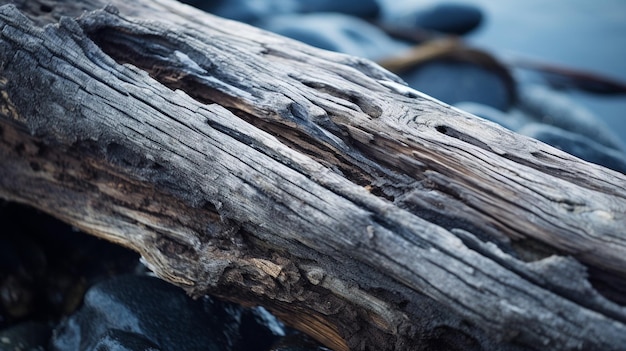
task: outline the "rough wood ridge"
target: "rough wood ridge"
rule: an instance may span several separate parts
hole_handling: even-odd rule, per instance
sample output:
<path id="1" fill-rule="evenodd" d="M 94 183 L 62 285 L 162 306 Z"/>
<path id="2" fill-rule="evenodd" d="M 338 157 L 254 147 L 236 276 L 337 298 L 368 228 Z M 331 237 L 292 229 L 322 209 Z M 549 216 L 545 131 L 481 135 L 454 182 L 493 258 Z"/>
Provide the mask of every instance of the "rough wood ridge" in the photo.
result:
<path id="1" fill-rule="evenodd" d="M 246 304 L 261 304 L 335 350 L 409 350 L 432 349 L 485 350 L 621 350 L 626 344 L 626 235 L 626 177 L 442 104 L 407 87 L 395 76 L 367 60 L 319 50 L 245 25 L 212 16 L 168 0 L 124 2 L 71 1 L 19 1 L 0 8 L 0 197 L 37 207 L 89 232 L 138 251 L 158 275 L 196 295 L 211 293 Z"/>

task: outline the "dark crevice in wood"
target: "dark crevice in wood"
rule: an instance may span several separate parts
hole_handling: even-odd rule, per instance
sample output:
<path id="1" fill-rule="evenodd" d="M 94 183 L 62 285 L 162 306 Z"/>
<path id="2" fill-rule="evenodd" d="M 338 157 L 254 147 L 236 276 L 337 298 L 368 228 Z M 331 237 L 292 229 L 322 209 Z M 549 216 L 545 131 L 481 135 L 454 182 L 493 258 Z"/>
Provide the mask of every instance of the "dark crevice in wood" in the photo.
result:
<path id="1" fill-rule="evenodd" d="M 321 82 L 303 79 L 301 77 L 290 75 L 293 78 L 299 81 L 305 86 L 330 95 L 349 102 L 359 107 L 360 111 L 357 112 L 364 112 L 372 118 L 377 118 L 382 115 L 382 111 L 381 107 L 371 103 L 368 98 L 360 93 L 353 91 L 348 91 L 342 90 L 334 86 Z"/>
<path id="2" fill-rule="evenodd" d="M 525 262 L 531 262 L 538 261 L 551 256 L 559 253 L 554 250 L 555 249 L 544 243 L 530 237 L 526 237 L 526 238 L 514 240 L 511 241 L 511 245 L 517 257 Z"/>
<path id="3" fill-rule="evenodd" d="M 514 256 L 517 256 L 515 250 L 508 241 L 504 241 L 501 236 L 496 236 L 490 233 L 483 228 L 477 225 L 475 221 L 448 214 L 444 211 L 436 210 L 425 207 L 418 207 L 414 205 L 411 208 L 412 212 L 424 219 L 449 230 L 456 229 L 461 229 L 470 232 L 484 242 L 490 242 L 498 246 L 499 249 Z"/>
<path id="4" fill-rule="evenodd" d="M 86 28 L 86 33 L 100 48 L 104 52 L 115 60 L 119 64 L 129 63 L 148 72 L 155 79 L 172 89 L 182 89 L 191 96 L 200 97 L 205 101 L 209 100 L 220 101 L 229 95 L 223 94 L 219 95 L 220 99 L 211 99 L 211 93 L 219 93 L 219 88 L 229 87 L 246 90 L 248 87 L 243 83 L 239 83 L 237 79 L 220 70 L 201 53 L 196 53 L 195 49 L 179 38 L 175 40 L 172 35 L 167 37 L 138 33 L 130 33 L 122 29 L 109 26 L 95 29 Z M 205 92 L 200 91 L 196 94 L 194 88 L 199 85 L 205 90 L 209 81 L 217 86 L 209 86 L 209 96 L 205 96 Z M 143 30 L 140 26 L 134 30 Z"/>
<path id="5" fill-rule="evenodd" d="M 152 40 L 164 41 L 162 38 L 145 36 L 133 39 L 132 35 L 111 29 L 100 29 L 97 31 L 89 34 L 105 53 L 112 57 L 120 64 L 130 63 L 144 70 L 161 83 L 173 90 L 180 89 L 199 102 L 206 104 L 217 103 L 227 108 L 233 113 L 246 121 L 271 133 L 282 141 L 304 153 L 314 157 L 324 154 L 329 155 L 339 155 L 317 140 L 309 137 L 288 126 L 275 123 L 264 122 L 248 113 L 237 108 L 240 102 L 239 98 L 233 96 L 211 86 L 207 86 L 206 82 L 195 76 L 187 73 L 181 68 L 176 68 L 168 58 L 172 56 L 174 49 L 167 48 L 170 46 L 175 47 L 179 50 L 183 49 L 171 43 L 164 45 L 148 45 L 149 48 L 155 47 L 154 52 L 138 52 L 139 42 L 143 47 Z M 217 125 L 211 126 L 234 137 L 244 143 L 251 142 L 244 135 Z M 301 119 L 306 119 L 306 113 L 296 104 L 290 104 L 292 115 Z M 329 163 L 325 160 L 327 165 L 344 165 L 342 161 L 337 161 Z M 212 76 L 219 80 L 223 79 L 231 84 L 231 80 L 226 77 Z M 298 142 L 288 141 L 288 135 L 293 135 L 292 139 Z M 369 184 L 369 181 L 362 181 L 363 185 Z M 137 45 L 128 45 L 135 40 Z"/>
<path id="6" fill-rule="evenodd" d="M 368 189 L 371 193 L 384 198 L 390 201 L 394 201 L 393 190 L 390 185 L 376 185 L 375 180 L 381 178 L 381 173 L 371 175 L 376 171 L 359 168 L 359 163 L 355 160 L 346 158 L 346 155 L 333 149 L 329 145 L 311 137 L 299 130 L 283 124 L 265 121 L 241 110 L 233 108 L 227 108 L 234 114 L 254 126 L 271 134 L 275 137 L 282 143 L 290 148 L 298 151 L 311 157 L 321 164 L 326 166 L 341 175 L 355 183 Z M 253 145 L 253 140 L 248 140 L 246 136 L 218 125 L 211 126 L 237 139 L 246 144 Z M 267 154 L 267 155 L 276 159 L 275 155 Z M 263 148 L 259 147 L 260 151 L 265 152 Z"/>
<path id="7" fill-rule="evenodd" d="M 623 305 L 624 300 L 623 296 L 626 291 L 626 285 L 605 271 L 601 271 L 589 266 L 584 266 L 584 270 L 589 272 L 588 279 L 586 274 L 582 277 L 568 276 L 569 271 L 562 268 L 552 267 L 551 271 L 543 271 L 543 275 L 529 268 L 533 266 L 526 263 L 533 262 L 539 263 L 543 260 L 549 260 L 558 257 L 557 253 L 551 252 L 542 243 L 534 242 L 530 239 L 526 240 L 524 251 L 526 255 L 532 255 L 525 258 L 525 263 L 495 253 L 492 249 L 487 249 L 484 241 L 470 233 L 463 230 L 454 229 L 455 234 L 469 247 L 485 256 L 489 257 L 508 269 L 522 276 L 530 282 L 547 287 L 556 294 L 575 303 L 590 309 L 604 314 L 622 322 L 626 322 L 626 317 L 614 305 L 608 304 L 602 298 L 615 303 Z M 588 281 L 594 291 L 585 290 L 585 285 Z M 520 242 L 512 244 L 519 254 Z M 570 283 L 577 278 L 583 278 L 585 282 Z M 539 252 L 531 252 L 533 248 L 538 248 Z M 538 254 L 543 250 L 543 257 Z"/>
<path id="8" fill-rule="evenodd" d="M 53 11 L 54 9 L 54 7 L 50 5 L 45 4 L 41 4 L 39 10 L 43 13 L 48 13 Z"/>
<path id="9" fill-rule="evenodd" d="M 103 27 L 87 33 L 100 47 L 108 55 L 112 57 L 119 63 L 130 63 L 146 71 L 154 78 L 172 90 L 179 89 L 198 101 L 206 104 L 217 103 L 227 108 L 234 114 L 255 126 L 273 134 L 282 142 L 292 148 L 313 157 L 319 162 L 339 171 L 342 175 L 356 183 L 367 188 L 371 193 L 393 202 L 396 191 L 391 185 L 375 185 L 373 179 L 382 174 L 370 175 L 374 170 L 353 169 L 347 166 L 358 162 L 347 162 L 342 153 L 335 150 L 321 139 L 310 138 L 307 134 L 276 121 L 266 122 L 237 107 L 241 104 L 240 98 L 231 95 L 213 86 L 209 86 L 205 80 L 188 71 L 189 67 L 176 67 L 176 62 L 172 62 L 174 48 L 180 51 L 185 50 L 184 44 L 167 42 L 162 37 L 132 34 L 113 28 Z M 344 92 L 323 83 L 317 84 L 304 81 L 304 85 L 314 88 L 355 104 L 364 112 L 377 119 L 382 113 L 381 108 L 370 103 L 366 97 L 356 92 Z M 291 103 L 288 108 L 292 115 L 303 122 L 309 119 L 308 112 L 296 103 Z M 209 69 L 206 73 L 227 85 L 233 85 L 233 78 L 218 75 L 220 74 Z M 332 133 L 348 144 L 352 144 L 350 138 L 336 131 Z M 241 133 L 226 132 L 238 139 L 245 138 Z M 192 56 L 193 49 L 188 49 L 184 54 Z M 225 132 L 220 126 L 212 125 L 216 129 Z M 335 125 L 330 122 L 329 129 L 336 129 Z M 204 62 L 205 58 L 198 57 L 197 62 Z M 332 156 L 327 158 L 319 155 Z M 208 69 L 204 65 L 201 69 Z"/>
<path id="10" fill-rule="evenodd" d="M 185 257 L 193 261 L 197 261 L 199 258 L 199 253 L 187 244 L 176 239 L 163 233 L 159 233 L 159 231 L 155 230 L 156 233 L 160 234 L 155 242 L 157 249 L 167 256 L 173 257 L 178 256 Z"/>
<path id="11" fill-rule="evenodd" d="M 106 148 L 106 158 L 115 165 L 122 167 L 129 167 L 147 169 L 145 168 L 155 171 L 162 171 L 166 168 L 157 162 L 147 160 L 144 155 L 140 155 L 132 149 L 115 142 L 110 142 Z"/>
<path id="12" fill-rule="evenodd" d="M 434 328 L 425 338 L 425 350 L 438 350 L 461 351 L 479 351 L 483 350 L 478 341 L 473 337 L 455 328 L 447 326 L 440 326 Z"/>
<path id="13" fill-rule="evenodd" d="M 626 307 L 626 281 L 617 278 L 609 272 L 593 267 L 588 267 L 589 271 L 589 281 L 596 291 L 597 291 L 606 298 L 622 306 Z"/>
<path id="14" fill-rule="evenodd" d="M 481 141 L 471 136 L 464 133 L 460 132 L 453 128 L 449 126 L 443 125 L 439 125 L 434 128 L 439 132 L 443 134 L 460 140 L 490 152 L 494 151 L 488 145 Z"/>

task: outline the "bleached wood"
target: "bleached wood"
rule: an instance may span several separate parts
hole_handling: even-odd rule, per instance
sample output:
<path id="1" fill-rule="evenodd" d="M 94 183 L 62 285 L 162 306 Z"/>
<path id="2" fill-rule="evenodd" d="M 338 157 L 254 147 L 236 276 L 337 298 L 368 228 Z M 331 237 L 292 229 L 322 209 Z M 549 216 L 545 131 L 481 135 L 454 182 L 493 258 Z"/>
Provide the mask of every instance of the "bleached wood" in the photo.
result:
<path id="1" fill-rule="evenodd" d="M 59 7 L 36 21 L 54 23 L 44 28 L 30 22 L 12 5 L 0 10 L 0 133 L 0 197 L 33 205 L 98 236 L 137 250 L 160 277 L 183 287 L 193 295 L 212 293 L 247 304 L 262 304 L 335 350 L 394 350 L 435 348 L 501 350 L 619 350 L 626 342 L 626 312 L 623 306 L 600 295 L 617 296 L 625 280 L 626 177 L 452 108 L 404 86 L 398 78 L 367 60 L 323 51 L 241 24 L 214 17 L 170 1 L 111 2 L 119 7 L 83 14 L 76 11 L 104 6 L 99 1 L 81 1 L 79 6 L 59 3 Z M 34 17 L 40 9 L 31 3 L 20 8 Z M 602 284 L 590 285 L 587 271 L 596 272 Z M 69 16 L 59 19 L 55 10 Z"/>

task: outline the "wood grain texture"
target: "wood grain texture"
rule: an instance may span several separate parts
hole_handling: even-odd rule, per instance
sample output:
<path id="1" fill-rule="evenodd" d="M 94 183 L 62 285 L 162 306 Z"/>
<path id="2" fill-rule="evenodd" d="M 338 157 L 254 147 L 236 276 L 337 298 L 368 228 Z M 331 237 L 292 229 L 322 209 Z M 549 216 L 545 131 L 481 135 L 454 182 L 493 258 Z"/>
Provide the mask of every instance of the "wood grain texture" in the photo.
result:
<path id="1" fill-rule="evenodd" d="M 160 277 L 183 287 L 193 295 L 212 293 L 246 304 L 261 304 L 335 350 L 473 349 L 478 350 L 620 350 L 626 343 L 626 313 L 620 293 L 625 285 L 626 176 L 589 163 L 445 105 L 406 87 L 397 77 L 366 60 L 319 50 L 242 24 L 213 17 L 169 0 L 128 2 L 112 1 L 116 6 L 84 14 L 80 11 L 104 6 L 99 1 L 83 1 L 71 6 L 62 2 L 43 15 L 34 1 L 0 8 L 0 127 L 1 197 L 35 206 L 98 236 L 137 250 Z"/>

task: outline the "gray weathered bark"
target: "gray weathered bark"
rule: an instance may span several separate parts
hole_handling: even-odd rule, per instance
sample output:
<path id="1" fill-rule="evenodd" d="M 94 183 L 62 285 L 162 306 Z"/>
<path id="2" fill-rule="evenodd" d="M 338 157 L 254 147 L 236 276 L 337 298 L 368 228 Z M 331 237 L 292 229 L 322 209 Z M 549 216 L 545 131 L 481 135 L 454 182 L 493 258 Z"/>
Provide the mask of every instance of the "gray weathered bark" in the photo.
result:
<path id="1" fill-rule="evenodd" d="M 626 343 L 626 312 L 623 295 L 626 276 L 626 177 L 442 104 L 404 86 L 398 78 L 367 60 L 321 51 L 245 25 L 214 17 L 168 0 L 127 2 L 109 1 L 117 6 L 82 14 L 105 6 L 103 1 L 56 2 L 23 1 L 0 9 L 0 164 L 0 197 L 34 206 L 92 233 L 138 251 L 158 275 L 196 295 L 210 293 L 247 304 L 260 304 L 335 350 L 467 349 L 484 350 L 620 350 Z"/>

